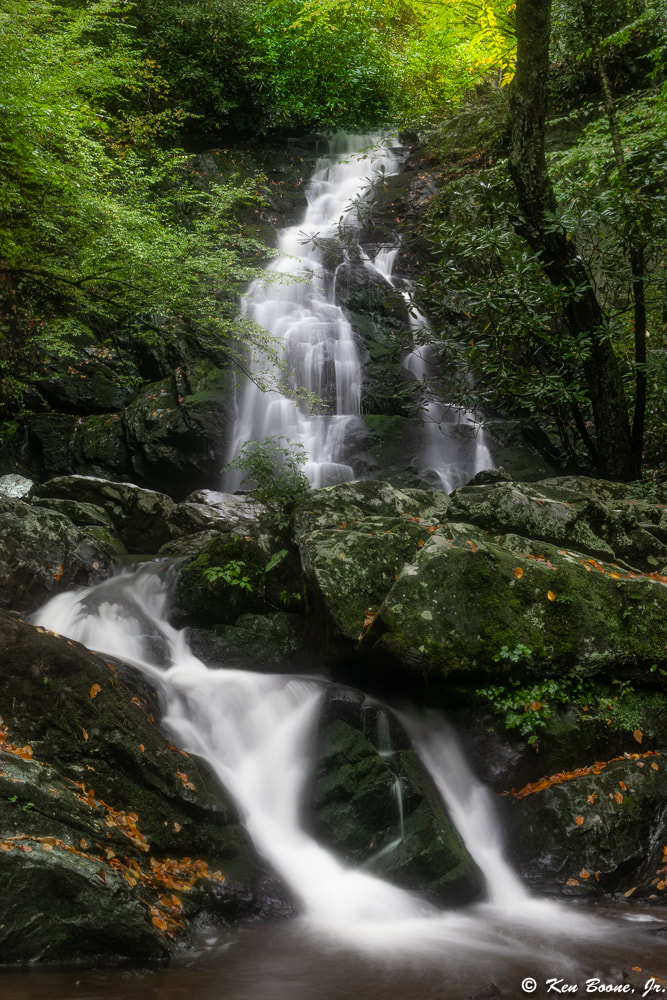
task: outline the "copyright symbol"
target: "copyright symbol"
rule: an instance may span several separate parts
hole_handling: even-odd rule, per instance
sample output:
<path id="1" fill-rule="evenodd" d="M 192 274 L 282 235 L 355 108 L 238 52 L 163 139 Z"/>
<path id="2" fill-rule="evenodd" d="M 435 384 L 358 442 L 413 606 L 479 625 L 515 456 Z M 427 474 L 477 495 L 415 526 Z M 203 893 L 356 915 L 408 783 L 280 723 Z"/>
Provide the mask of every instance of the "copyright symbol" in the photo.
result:
<path id="1" fill-rule="evenodd" d="M 537 983 L 535 979 L 531 977 L 528 977 L 523 980 L 521 984 L 522 990 L 526 993 L 533 993 L 537 988 Z"/>

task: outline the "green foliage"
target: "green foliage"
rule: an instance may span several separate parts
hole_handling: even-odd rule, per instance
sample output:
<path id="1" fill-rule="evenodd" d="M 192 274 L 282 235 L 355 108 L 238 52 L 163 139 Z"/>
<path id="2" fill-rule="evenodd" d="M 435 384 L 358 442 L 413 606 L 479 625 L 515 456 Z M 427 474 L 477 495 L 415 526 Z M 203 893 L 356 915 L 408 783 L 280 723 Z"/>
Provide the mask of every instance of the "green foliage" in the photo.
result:
<path id="1" fill-rule="evenodd" d="M 230 586 L 237 586 L 248 591 L 252 592 L 253 588 L 249 576 L 242 575 L 242 571 L 245 566 L 245 562 L 241 560 L 231 560 L 223 566 L 217 566 L 209 567 L 203 570 L 203 574 L 209 583 L 214 583 L 221 579 Z"/>
<path id="2" fill-rule="evenodd" d="M 506 729 L 518 729 L 522 736 L 527 736 L 529 745 L 537 745 L 540 731 L 545 729 L 560 706 L 573 706 L 584 712 L 611 711 L 614 705 L 633 693 L 633 686 L 628 681 L 613 681 L 611 685 L 604 685 L 571 673 L 562 677 L 543 680 L 528 685 L 524 681 L 514 680 L 505 685 L 491 685 L 477 690 L 475 695 L 489 702 L 494 712 L 503 716 Z M 503 658 L 501 650 L 501 658 L 512 661 L 512 653 Z"/>
<path id="3" fill-rule="evenodd" d="M 308 457 L 302 445 L 289 442 L 286 437 L 267 437 L 261 442 L 252 441 L 245 444 L 240 453 L 223 471 L 236 470 L 245 473 L 242 484 L 250 487 L 249 494 L 265 505 L 278 527 L 286 526 L 286 513 L 289 507 L 309 491 L 310 485 L 306 476 L 301 470 Z M 267 565 L 267 570 L 274 567 Z"/>
<path id="4" fill-rule="evenodd" d="M 179 114 L 159 105 L 166 87 L 156 65 L 137 49 L 124 0 L 102 0 L 79 7 L 38 0 L 30 4 L 9 0 L 3 19 L 3 43 L 0 65 L 4 110 L 0 125 L 0 158 L 3 167 L 0 185 L 0 357 L 10 361 L 14 377 L 23 382 L 47 349 L 61 349 L 76 326 L 83 323 L 99 335 L 122 326 L 133 326 L 138 336 L 168 340 L 189 327 L 222 348 L 233 343 L 239 291 L 254 274 L 265 249 L 245 235 L 236 210 L 257 200 L 257 183 L 204 183 L 191 158 L 179 151 L 166 151 L 158 143 L 170 134 Z M 248 328 L 249 340 L 256 343 L 258 331 Z"/>

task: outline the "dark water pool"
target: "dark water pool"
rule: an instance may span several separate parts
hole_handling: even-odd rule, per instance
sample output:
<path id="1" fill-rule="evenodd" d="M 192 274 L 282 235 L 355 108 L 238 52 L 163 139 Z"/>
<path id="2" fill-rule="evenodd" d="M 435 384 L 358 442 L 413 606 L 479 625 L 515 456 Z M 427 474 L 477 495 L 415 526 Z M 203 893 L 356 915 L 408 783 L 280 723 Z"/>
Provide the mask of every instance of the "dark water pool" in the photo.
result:
<path id="1" fill-rule="evenodd" d="M 234 1000 L 391 1000 L 463 1000 L 469 996 L 510 998 L 560 996 L 667 996 L 667 918 L 663 924 L 662 911 L 629 908 L 609 914 L 608 933 L 597 933 L 590 939 L 579 933 L 564 941 L 562 926 L 555 927 L 552 939 L 543 926 L 533 939 L 530 928 L 494 928 L 495 937 L 485 948 L 488 926 L 475 942 L 472 924 L 470 947 L 456 946 L 444 935 L 441 947 L 426 941 L 423 951 L 401 956 L 400 941 L 381 958 L 367 956 L 320 939 L 301 922 L 252 926 L 229 932 L 202 932 L 193 950 L 181 955 L 165 967 L 84 970 L 0 971 L 0 1000 Z M 573 911 L 573 919 L 580 920 L 580 911 Z"/>

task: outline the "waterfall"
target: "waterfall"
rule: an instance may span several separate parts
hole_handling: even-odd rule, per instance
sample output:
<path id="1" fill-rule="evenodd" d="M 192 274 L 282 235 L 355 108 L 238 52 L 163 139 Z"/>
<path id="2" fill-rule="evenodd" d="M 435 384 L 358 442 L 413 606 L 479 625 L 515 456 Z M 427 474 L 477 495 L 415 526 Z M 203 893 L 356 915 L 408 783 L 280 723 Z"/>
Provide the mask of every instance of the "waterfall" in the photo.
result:
<path id="1" fill-rule="evenodd" d="M 133 663 L 160 687 L 165 705 L 164 723 L 180 746 L 207 759 L 235 798 L 258 851 L 270 861 L 292 890 L 300 909 L 301 936 L 324 946 L 344 947 L 390 960 L 413 957 L 474 962 L 494 956 L 530 962 L 538 949 L 544 960 L 563 963 L 562 952 L 579 938 L 600 944 L 609 939 L 611 925 L 550 902 L 533 900 L 526 895 L 502 857 L 489 798 L 471 774 L 461 753 L 439 715 L 419 722 L 407 719 L 416 747 L 442 793 L 456 826 L 487 879 L 489 901 L 460 910 L 441 913 L 412 894 L 362 870 L 347 867 L 300 826 L 301 801 L 310 765 L 312 742 L 325 682 L 315 677 L 276 676 L 230 669 L 209 669 L 189 651 L 185 633 L 172 627 L 165 616 L 175 569 L 157 562 L 84 590 L 57 595 L 32 617 L 34 622 L 81 642 L 98 651 Z"/>
<path id="2" fill-rule="evenodd" d="M 394 265 L 400 248 L 396 246 L 380 250 L 373 259 L 366 258 L 366 267 L 379 275 L 401 294 L 406 304 L 413 340 L 413 347 L 404 360 L 404 365 L 417 385 L 422 387 L 420 391 L 420 422 L 417 447 L 419 456 L 417 470 L 420 476 L 448 493 L 468 482 L 476 473 L 494 465 L 488 441 L 476 414 L 447 402 L 436 392 L 425 388 L 429 383 L 433 383 L 436 367 L 433 361 L 433 351 L 428 342 L 431 331 L 426 317 L 413 303 L 409 288 L 394 275 Z"/>
<path id="3" fill-rule="evenodd" d="M 339 226 L 349 231 L 360 225 L 356 208 L 370 193 L 371 184 L 384 174 L 395 173 L 400 161 L 390 139 L 369 135 L 338 135 L 331 140 L 329 151 L 319 158 L 305 194 L 308 205 L 303 222 L 280 232 L 277 257 L 269 264 L 265 277 L 251 284 L 242 302 L 243 316 L 265 328 L 275 339 L 276 348 L 285 366 L 285 379 L 292 394 L 302 389 L 323 401 L 323 413 L 307 401 L 296 402 L 291 394 L 276 390 L 265 392 L 251 379 L 246 380 L 236 400 L 234 433 L 227 460 L 233 460 L 247 441 L 260 441 L 269 436 L 283 437 L 304 447 L 309 460 L 304 470 L 314 488 L 354 479 L 353 452 L 364 433 L 360 415 L 362 368 L 352 328 L 334 297 L 335 276 L 325 260 L 323 243 L 339 236 Z M 223 488 L 234 491 L 240 484 L 240 474 L 228 473 Z M 265 356 L 252 362 L 252 371 L 259 374 L 269 363 Z M 280 372 L 273 371 L 273 380 L 280 381 Z"/>
<path id="4" fill-rule="evenodd" d="M 269 264 L 265 276 L 251 285 L 241 303 L 244 316 L 269 331 L 285 368 L 284 377 L 291 393 L 261 390 L 259 373 L 271 365 L 266 357 L 256 358 L 251 366 L 258 380 L 246 379 L 235 403 L 234 433 L 227 459 L 234 460 L 246 442 L 276 436 L 304 447 L 308 459 L 304 471 L 315 488 L 355 478 L 354 451 L 363 450 L 365 431 L 360 415 L 362 366 L 352 327 L 335 299 L 336 273 L 323 248 L 334 241 L 338 255 L 346 255 L 339 232 L 353 233 L 360 226 L 359 211 L 372 192 L 372 183 L 400 171 L 404 153 L 389 137 L 341 135 L 332 140 L 330 152 L 320 158 L 305 193 L 308 205 L 303 222 L 279 233 L 278 256 Z M 487 441 L 475 415 L 422 390 L 416 448 L 419 454 L 417 474 L 448 492 L 468 481 L 476 472 L 493 464 Z M 409 289 L 392 274 L 398 247 L 383 248 L 372 258 L 362 253 L 365 265 L 402 294 L 406 302 L 414 344 L 403 364 L 417 385 L 425 385 L 435 375 L 429 347 L 420 341 L 428 331 L 427 319 L 411 304 Z M 307 400 L 297 402 L 292 395 L 302 389 L 323 401 L 323 413 Z M 241 485 L 241 473 L 227 472 L 224 487 L 233 491 Z M 280 372 L 273 370 L 273 381 L 280 381 Z"/>

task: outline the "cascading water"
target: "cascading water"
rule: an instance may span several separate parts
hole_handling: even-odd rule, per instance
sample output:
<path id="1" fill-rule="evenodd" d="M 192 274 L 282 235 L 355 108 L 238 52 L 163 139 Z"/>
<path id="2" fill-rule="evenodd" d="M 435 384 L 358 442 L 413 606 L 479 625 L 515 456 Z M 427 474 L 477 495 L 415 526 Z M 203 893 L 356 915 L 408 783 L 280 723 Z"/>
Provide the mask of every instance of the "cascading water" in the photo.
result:
<path id="1" fill-rule="evenodd" d="M 363 370 L 352 327 L 335 299 L 336 271 L 325 262 L 322 246 L 359 226 L 358 209 L 372 192 L 372 184 L 400 171 L 405 153 L 392 137 L 340 135 L 330 140 L 330 150 L 320 158 L 306 190 L 308 208 L 301 224 L 281 231 L 278 242 L 278 257 L 271 262 L 264 279 L 252 283 L 242 302 L 244 315 L 274 336 L 277 350 L 285 366 L 285 376 L 292 396 L 276 390 L 264 392 L 253 379 L 246 380 L 236 400 L 233 437 L 227 458 L 232 462 L 246 442 L 277 436 L 304 447 L 308 459 L 304 470 L 313 486 L 318 487 L 356 478 L 354 457 L 366 435 L 359 413 Z M 416 449 L 419 456 L 416 473 L 448 492 L 468 481 L 477 472 L 493 464 L 487 441 L 474 414 L 422 392 Z M 426 318 L 416 312 L 408 291 L 392 274 L 398 248 L 385 248 L 364 260 L 367 267 L 400 292 L 406 302 L 415 345 L 403 364 L 418 385 L 425 385 L 433 373 L 428 347 L 418 341 L 428 328 Z M 319 413 L 306 401 L 297 403 L 292 395 L 302 389 L 323 401 L 326 411 Z M 235 490 L 241 485 L 241 474 L 233 470 L 225 474 L 224 489 Z M 268 358 L 259 357 L 252 363 L 255 373 L 267 368 Z M 279 382 L 279 372 L 273 371 L 272 379 Z"/>
<path id="2" fill-rule="evenodd" d="M 39 624 L 136 665 L 161 687 L 166 705 L 165 724 L 182 747 L 205 757 L 237 800 L 256 847 L 284 878 L 299 902 L 301 916 L 291 925 L 298 927 L 296 952 L 308 946 L 324 953 L 331 948 L 388 962 L 420 962 L 420 968 L 439 968 L 438 975 L 462 979 L 483 968 L 496 976 L 505 969 L 532 972 L 539 968 L 574 975 L 584 956 L 594 947 L 597 960 L 613 964 L 620 937 L 613 925 L 553 903 L 529 899 L 504 861 L 488 796 L 471 775 L 453 737 L 437 714 L 423 720 L 404 718 L 416 748 L 440 790 L 456 825 L 487 880 L 489 902 L 455 911 L 440 913 L 413 895 L 363 871 L 347 868 L 300 826 L 301 801 L 309 769 L 310 737 L 316 726 L 324 681 L 223 669 L 209 670 L 188 648 L 185 634 L 169 625 L 166 615 L 172 569 L 153 563 L 91 588 L 54 597 L 33 619 Z M 627 926 L 622 932 L 624 947 L 633 939 Z M 320 997 L 350 994 L 319 990 Z M 453 988 L 438 996 L 463 996 Z"/>
<path id="3" fill-rule="evenodd" d="M 422 389 L 417 449 L 419 456 L 417 470 L 420 476 L 448 493 L 469 481 L 476 473 L 494 465 L 487 438 L 475 414 L 442 400 L 437 393 Z M 430 332 L 428 320 L 414 305 L 409 290 L 393 273 L 399 247 L 381 249 L 373 259 L 366 259 L 367 268 L 380 276 L 393 288 L 400 292 L 406 304 L 413 341 L 413 347 L 404 360 L 404 365 L 418 386 L 426 386 L 433 381 L 434 367 L 432 360 L 432 350 L 428 343 L 420 343 Z"/>
<path id="4" fill-rule="evenodd" d="M 313 486 L 319 487 L 354 478 L 353 453 L 355 440 L 364 435 L 360 415 L 362 368 L 352 328 L 333 296 L 334 277 L 327 268 L 318 243 L 338 235 L 340 225 L 349 229 L 359 224 L 353 207 L 382 173 L 394 173 L 400 161 L 389 139 L 380 140 L 378 136 L 340 135 L 331 140 L 329 151 L 320 158 L 306 190 L 308 208 L 301 224 L 281 231 L 278 243 L 279 256 L 270 263 L 266 279 L 253 283 L 243 299 L 243 315 L 266 329 L 273 337 L 286 368 L 286 378 L 292 393 L 304 389 L 320 398 L 327 409 L 320 414 L 306 402 L 299 402 L 277 390 L 263 392 L 253 380 L 246 380 L 236 404 L 235 429 L 227 459 L 233 460 L 246 442 L 281 436 L 304 447 L 309 460 L 304 470 Z M 230 491 L 239 487 L 240 475 L 228 472 L 224 487 Z M 266 358 L 257 358 L 253 365 L 255 372 L 266 366 Z M 283 281 L 269 280 L 282 275 Z"/>

